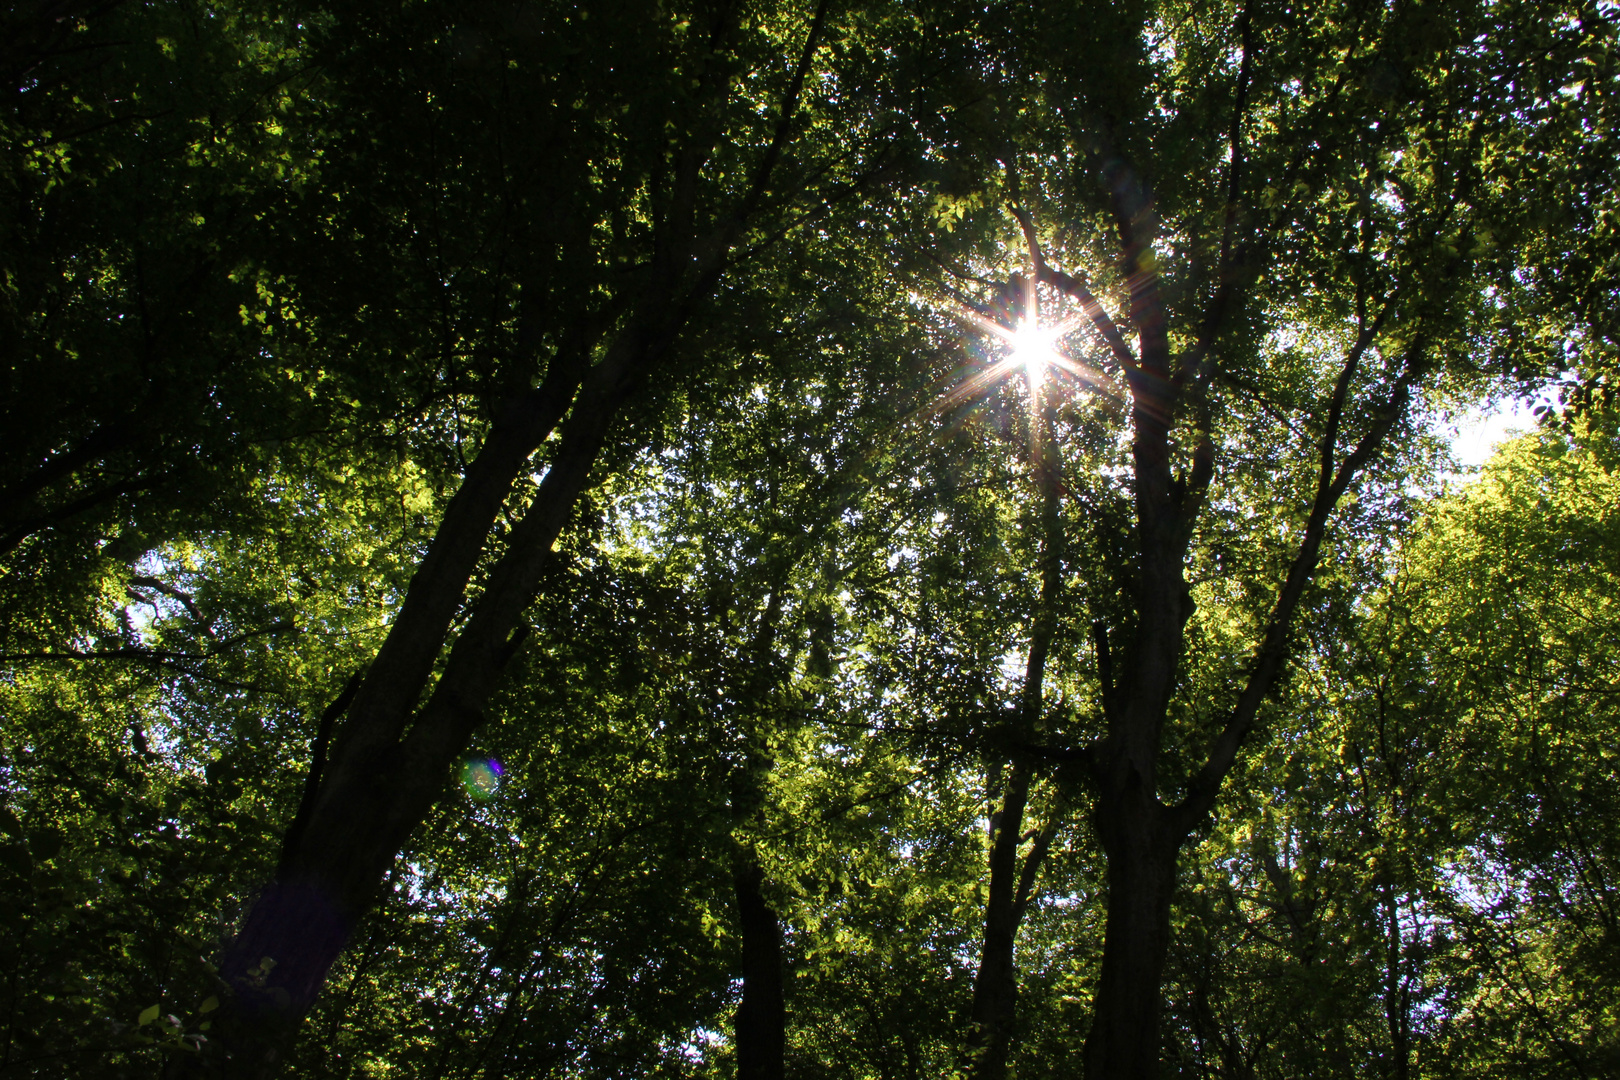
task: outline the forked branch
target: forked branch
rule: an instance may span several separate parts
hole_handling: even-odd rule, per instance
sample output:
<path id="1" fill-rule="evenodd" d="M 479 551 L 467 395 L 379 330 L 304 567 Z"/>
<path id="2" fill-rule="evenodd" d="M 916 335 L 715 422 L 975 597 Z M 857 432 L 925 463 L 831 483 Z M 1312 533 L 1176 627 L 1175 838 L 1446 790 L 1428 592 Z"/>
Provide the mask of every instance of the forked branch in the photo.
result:
<path id="1" fill-rule="evenodd" d="M 1316 568 L 1329 517 L 1356 476 L 1381 448 L 1385 438 L 1406 410 L 1412 383 L 1421 370 L 1424 352 L 1421 342 L 1413 342 L 1403 358 L 1401 373 L 1367 431 L 1344 460 L 1334 467 L 1339 429 L 1348 388 L 1363 355 L 1383 317 L 1363 331 L 1350 351 L 1333 391 L 1328 428 L 1323 437 L 1317 490 L 1299 549 L 1291 563 L 1268 623 L 1256 661 L 1231 715 L 1213 743 L 1205 763 L 1191 783 L 1188 795 L 1173 810 L 1178 827 L 1189 831 L 1209 809 L 1244 740 L 1256 721 L 1258 710 L 1279 675 L 1287 655 L 1287 641 L 1301 598 Z"/>

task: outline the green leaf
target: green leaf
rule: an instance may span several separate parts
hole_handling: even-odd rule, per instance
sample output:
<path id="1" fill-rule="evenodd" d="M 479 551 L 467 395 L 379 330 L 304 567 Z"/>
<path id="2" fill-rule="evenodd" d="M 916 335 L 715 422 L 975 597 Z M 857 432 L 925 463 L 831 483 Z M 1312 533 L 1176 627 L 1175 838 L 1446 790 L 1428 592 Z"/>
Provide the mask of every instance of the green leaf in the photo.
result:
<path id="1" fill-rule="evenodd" d="M 141 1012 L 138 1017 L 138 1026 L 145 1026 L 156 1020 L 160 1012 L 160 1004 L 153 1004 Z"/>
<path id="2" fill-rule="evenodd" d="M 205 1015 L 213 1011 L 218 1008 L 219 1004 L 217 997 L 211 996 L 202 1002 L 199 1008 L 199 1013 Z"/>

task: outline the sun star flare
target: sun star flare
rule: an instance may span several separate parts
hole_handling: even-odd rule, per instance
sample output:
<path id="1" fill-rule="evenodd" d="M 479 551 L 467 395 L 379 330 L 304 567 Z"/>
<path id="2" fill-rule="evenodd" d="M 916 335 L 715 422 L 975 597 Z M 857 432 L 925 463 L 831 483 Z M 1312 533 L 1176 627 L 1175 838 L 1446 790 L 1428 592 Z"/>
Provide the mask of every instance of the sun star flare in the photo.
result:
<path id="1" fill-rule="evenodd" d="M 1044 325 L 1029 319 L 1022 323 L 1010 336 L 1011 360 L 1023 367 L 1032 388 L 1039 387 L 1044 380 L 1047 368 L 1055 364 L 1061 364 L 1063 359 L 1058 349 L 1058 341 L 1062 333 L 1062 326 Z"/>

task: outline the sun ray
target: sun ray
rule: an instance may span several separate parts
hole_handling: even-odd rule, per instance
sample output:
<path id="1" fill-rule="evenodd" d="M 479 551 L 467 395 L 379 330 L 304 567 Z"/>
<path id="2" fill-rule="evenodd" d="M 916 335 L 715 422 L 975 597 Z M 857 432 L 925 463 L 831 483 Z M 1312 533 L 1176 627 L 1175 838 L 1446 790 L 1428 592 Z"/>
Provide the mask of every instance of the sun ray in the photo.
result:
<path id="1" fill-rule="evenodd" d="M 908 417 L 908 422 L 937 417 L 985 393 L 991 387 L 1021 371 L 1025 378 L 1032 420 L 1051 381 L 1053 392 L 1083 395 L 1095 394 L 1115 401 L 1121 396 L 1109 373 L 1093 364 L 1067 354 L 1066 340 L 1089 323 L 1082 312 L 1068 311 L 1051 323 L 1043 319 L 1039 297 L 1024 296 L 1024 304 L 1012 311 L 989 311 L 959 299 L 940 312 L 961 322 L 989 346 L 984 365 L 963 376 L 925 407 Z M 1053 382 L 1052 373 L 1059 373 L 1062 377 Z"/>
<path id="2" fill-rule="evenodd" d="M 1038 389 L 1044 381 L 1047 368 L 1056 365 L 1061 359 L 1058 343 L 1062 334 L 1061 326 L 1043 325 L 1033 320 L 1026 320 L 1012 333 L 1010 341 L 1010 360 L 1023 368 L 1032 391 Z"/>

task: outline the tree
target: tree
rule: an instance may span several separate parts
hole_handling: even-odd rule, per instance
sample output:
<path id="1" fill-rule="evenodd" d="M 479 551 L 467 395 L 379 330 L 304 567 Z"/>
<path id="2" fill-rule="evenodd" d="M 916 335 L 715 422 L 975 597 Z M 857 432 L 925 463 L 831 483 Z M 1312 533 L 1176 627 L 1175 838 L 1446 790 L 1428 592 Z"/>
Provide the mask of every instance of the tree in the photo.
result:
<path id="1" fill-rule="evenodd" d="M 17 541 L 4 557 L 7 886 L 21 901 L 13 983 L 78 964 L 55 1001 L 11 999 L 48 1037 L 18 1047 L 55 1062 L 73 1024 L 94 1017 L 109 1071 L 161 1051 L 177 1073 L 352 1070 L 786 1074 L 1073 1073 L 1081 1042 L 1093 1076 L 1150 1076 L 1164 1054 L 1194 1069 L 1423 1069 L 1439 1002 L 1465 984 L 1507 993 L 1501 942 L 1597 957 L 1523 922 L 1505 937 L 1452 891 L 1426 815 L 1455 794 L 1417 763 L 1435 735 L 1425 677 L 1354 636 L 1403 640 L 1405 612 L 1368 617 L 1431 452 L 1421 410 L 1534 379 L 1601 334 L 1598 284 L 1561 278 L 1601 254 L 1601 210 L 1577 213 L 1583 254 L 1554 274 L 1548 254 L 1567 218 L 1539 211 L 1564 184 L 1605 199 L 1606 17 L 1547 5 L 1119 7 L 1083 14 L 1045 9 L 419 5 L 397 10 L 343 2 L 293 9 L 102 7 L 67 25 L 19 14 L 7 161 L 17 179 L 13 377 L 72 406 L 27 414 L 4 465 Z M 1355 1036 L 1326 1041 L 1235 984 L 1260 974 L 1356 1021 Z M 1603 865 L 1601 838 L 1529 832 L 1509 878 Z M 1012 362 L 1002 340 L 1038 312 L 1061 319 L 1062 362 Z M 218 407 L 134 429 L 120 418 L 181 386 Z M 88 957 L 58 939 L 88 918 L 116 949 Z M 244 901 L 217 970 L 180 958 L 205 954 Z M 60 144 L 38 134 L 84 112 L 85 127 Z M 1425 928 L 1442 905 L 1470 943 Z M 134 332 L 143 307 L 174 333 Z M 150 118 L 125 102 L 176 102 Z"/>
<path id="2" fill-rule="evenodd" d="M 1616 1067 L 1615 1032 L 1602 1013 L 1614 999 L 1614 799 L 1612 729 L 1612 679 L 1597 658 L 1613 646 L 1615 627 L 1612 584 L 1616 566 L 1614 495 L 1616 448 L 1613 411 L 1595 410 L 1567 433 L 1547 428 L 1503 446 L 1476 482 L 1439 500 L 1426 514 L 1388 601 L 1399 621 L 1389 658 L 1396 707 L 1433 725 L 1408 768 L 1422 778 L 1430 835 L 1451 837 L 1423 898 L 1448 923 L 1453 945 L 1440 959 L 1450 1007 L 1439 1037 L 1449 1053 L 1472 1044 L 1486 1061 L 1530 1075 L 1602 1075 Z M 1471 762 L 1469 769 L 1438 769 L 1442 761 Z"/>
<path id="3" fill-rule="evenodd" d="M 367 910 L 388 864 L 441 792 L 447 767 L 464 748 L 520 638 L 513 635 L 548 566 L 550 548 L 588 485 L 623 404 L 656 369 L 671 376 L 693 361 L 678 349 L 734 264 L 840 196 L 870 186 L 889 134 L 827 90 L 821 71 L 826 8 L 765 19 L 722 8 L 675 20 L 633 7 L 595 15 L 533 12 L 539 26 L 502 25 L 502 13 L 429 10 L 381 23 L 371 11 L 334 9 L 324 41 L 351 74 L 331 87 L 330 107 L 352 122 L 401 92 L 397 71 L 428 65 L 433 48 L 450 48 L 451 64 L 409 120 L 478 134 L 453 147 L 431 140 L 402 141 L 390 177 L 421 176 L 431 194 L 419 227 L 440 234 L 443 214 L 477 213 L 454 230 L 494 244 L 513 260 L 489 281 L 512 316 L 495 319 L 495 340 L 440 318 L 455 350 L 497 358 L 485 400 L 490 422 L 383 643 L 342 714 L 306 809 L 292 827 L 277 881 L 258 899 L 224 958 L 221 975 L 236 991 L 220 1042 L 244 1062 L 267 1064 L 312 1001 L 356 918 Z M 514 496 L 518 515 L 464 613 L 465 592 L 484 561 L 491 527 Z M 559 433 L 531 499 L 516 485 L 533 470 L 527 461 L 555 429 Z M 559 78 L 557 57 L 588 55 L 575 77 Z M 450 652 L 439 665 L 447 634 L 464 617 Z M 515 139 L 530 123 L 549 137 Z M 860 84 L 862 58 L 842 75 Z M 353 141 L 340 125 L 334 150 Z M 486 265 L 469 264 L 464 274 L 482 277 Z M 583 227 L 593 220 L 609 226 L 599 235 Z M 529 160 L 506 160 L 519 145 Z M 574 116 L 562 94 L 583 104 Z"/>
<path id="4" fill-rule="evenodd" d="M 1599 413 L 1568 433 L 1553 424 L 1503 447 L 1475 481 L 1412 506 L 1395 555 L 1376 570 L 1380 585 L 1340 595 L 1332 632 L 1311 635 L 1307 664 L 1286 690 L 1275 724 L 1282 736 L 1246 761 L 1244 781 L 1228 791 L 1222 822 L 1202 839 L 1172 957 L 1170 1049 L 1183 1068 L 1236 1076 L 1335 1075 L 1470 1076 L 1500 1071 L 1547 1076 L 1602 1075 L 1612 1067 L 1612 1034 L 1598 1015 L 1613 993 L 1605 961 L 1612 943 L 1605 919 L 1610 788 L 1598 731 L 1609 723 L 1608 690 L 1586 661 L 1608 646 L 1613 423 Z"/>
<path id="5" fill-rule="evenodd" d="M 275 15 L 249 7 L 220 12 L 185 3 L 150 12 L 135 5 L 78 3 L 22 6 L 6 18 L 0 139 L 3 143 L 5 361 L 0 382 L 0 411 L 8 436 L 0 462 L 0 557 L 6 558 L 6 620 L 0 644 L 7 652 L 44 650 L 68 641 L 116 569 L 204 516 L 249 510 L 236 501 L 239 477 L 263 466 L 262 445 L 323 423 L 314 394 L 326 381 L 287 350 L 272 364 L 264 353 L 274 328 L 273 292 L 259 275 L 266 242 L 263 220 L 287 208 L 277 174 L 294 181 L 303 163 L 275 138 L 273 117 L 293 94 L 284 89 L 298 32 Z"/>
<path id="6" fill-rule="evenodd" d="M 1119 655 L 1096 695 L 1101 713 L 1063 732 L 1053 754 L 1086 762 L 1093 788 L 1095 829 L 1109 866 L 1109 923 L 1086 1058 L 1089 1075 L 1145 1078 L 1159 1069 L 1161 990 L 1180 850 L 1203 824 L 1286 667 L 1342 502 L 1376 506 L 1378 479 L 1412 434 L 1412 399 L 1465 385 L 1524 356 L 1499 328 L 1521 249 L 1538 224 L 1520 211 L 1527 157 L 1544 133 L 1576 140 L 1565 115 L 1543 107 L 1603 39 L 1578 20 L 1545 9 L 1349 7 L 1310 16 L 1248 5 L 1223 9 L 1115 8 L 1106 19 L 1044 12 L 1027 23 L 1010 13 L 983 24 L 982 107 L 964 119 L 961 167 L 1008 181 L 952 196 L 945 205 L 989 228 L 1004 203 L 1024 218 L 1041 286 L 1069 299 L 1090 324 L 1095 374 L 1129 394 L 1131 527 L 1112 540 L 1132 566 L 1123 619 L 1098 646 Z M 1241 651 L 1196 652 L 1188 628 L 1199 614 L 1237 625 Z M 1560 28 L 1549 62 L 1507 44 L 1550 24 Z M 1247 510 L 1256 495 L 1272 503 L 1266 515 Z"/>

